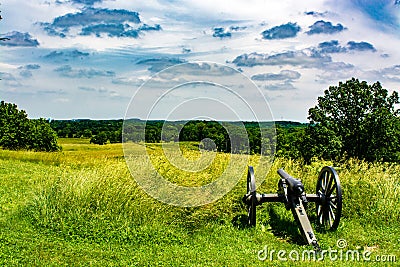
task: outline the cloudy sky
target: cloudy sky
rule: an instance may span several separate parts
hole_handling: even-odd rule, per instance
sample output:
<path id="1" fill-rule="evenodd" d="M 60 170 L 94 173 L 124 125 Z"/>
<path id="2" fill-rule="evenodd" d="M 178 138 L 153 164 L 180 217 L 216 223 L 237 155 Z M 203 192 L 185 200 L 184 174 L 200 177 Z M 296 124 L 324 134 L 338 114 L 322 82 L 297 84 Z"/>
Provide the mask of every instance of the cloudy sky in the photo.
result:
<path id="1" fill-rule="evenodd" d="M 160 71 L 177 64 L 190 63 L 191 76 L 195 76 L 194 68 L 206 69 L 230 81 L 231 70 L 237 70 L 251 80 L 265 97 L 276 120 L 307 121 L 308 109 L 314 105 L 318 96 L 330 86 L 354 77 L 371 82 L 380 81 L 389 91 L 398 90 L 400 82 L 400 0 L 304 0 L 219 0 L 159 0 L 137 1 L 115 0 L 2 0 L 0 8 L 3 19 L 0 23 L 0 34 L 10 40 L 0 42 L 0 99 L 15 103 L 33 118 L 41 117 L 60 119 L 86 118 L 97 119 L 123 118 L 131 99 L 143 84 Z M 203 92 L 213 92 L 213 97 L 222 101 L 226 97 L 207 87 Z M 247 94 L 246 101 L 259 101 L 259 94 Z M 142 90 L 152 90 L 143 86 Z M 192 96 L 198 94 L 193 90 Z"/>

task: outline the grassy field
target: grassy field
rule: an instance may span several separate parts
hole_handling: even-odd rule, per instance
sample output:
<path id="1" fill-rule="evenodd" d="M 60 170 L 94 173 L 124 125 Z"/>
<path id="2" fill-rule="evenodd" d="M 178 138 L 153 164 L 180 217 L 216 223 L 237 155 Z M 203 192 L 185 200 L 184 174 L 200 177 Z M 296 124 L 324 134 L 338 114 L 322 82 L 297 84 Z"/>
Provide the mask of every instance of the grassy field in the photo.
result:
<path id="1" fill-rule="evenodd" d="M 324 232 L 316 227 L 313 206 L 308 211 L 322 249 L 338 250 L 337 241 L 346 242 L 342 257 L 332 262 L 327 256 L 323 263 L 316 261 L 301 261 L 301 252 L 313 249 L 305 245 L 291 214 L 279 203 L 265 203 L 257 211 L 258 222 L 256 228 L 247 228 L 243 222 L 246 212 L 241 200 L 246 188 L 245 170 L 236 170 L 243 177 L 233 190 L 217 202 L 194 208 L 177 207 L 164 204 L 148 196 L 137 184 L 130 174 L 124 158 L 121 144 L 93 145 L 84 139 L 61 139 L 62 152 L 48 153 L 0 150 L 0 265 L 12 266 L 16 265 L 129 266 L 321 266 L 377 266 L 391 266 L 400 263 L 400 166 L 396 164 L 370 164 L 353 159 L 336 166 L 342 183 L 344 202 L 342 222 L 336 232 Z M 294 176 L 302 179 L 308 192 L 313 193 L 319 171 L 325 165 L 332 165 L 332 162 L 317 161 L 307 166 L 295 161 L 277 158 L 264 182 L 257 190 L 261 193 L 276 192 L 278 177 L 276 170 L 281 167 Z M 216 154 L 212 168 L 205 169 L 200 177 L 183 177 L 163 161 L 152 161 L 158 171 L 169 177 L 173 182 L 191 186 L 207 183 L 213 179 L 213 174 L 220 174 L 230 157 L 223 154 Z M 137 175 L 154 175 L 143 164 L 142 155 L 137 155 Z M 201 156 L 200 152 L 191 150 L 194 146 L 189 144 L 183 150 L 184 157 L 197 159 Z M 258 253 L 266 248 L 273 255 L 273 259 L 259 260 Z M 151 145 L 151 156 L 162 155 L 161 145 Z M 347 251 L 356 251 L 362 256 L 360 260 L 344 257 Z M 278 259 L 278 250 L 286 250 L 286 262 Z M 372 262 L 362 261 L 363 253 L 369 257 Z M 296 255 L 300 253 L 300 260 L 293 261 Z"/>

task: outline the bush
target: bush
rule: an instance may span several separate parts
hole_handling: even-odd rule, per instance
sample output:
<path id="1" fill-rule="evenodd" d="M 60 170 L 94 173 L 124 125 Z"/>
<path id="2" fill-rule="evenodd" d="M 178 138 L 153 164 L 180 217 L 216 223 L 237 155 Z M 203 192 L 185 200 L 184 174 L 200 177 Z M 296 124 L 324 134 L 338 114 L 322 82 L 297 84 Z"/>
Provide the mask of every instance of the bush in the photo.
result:
<path id="1" fill-rule="evenodd" d="M 48 122 L 42 118 L 35 120 L 30 120 L 30 136 L 28 144 L 28 149 L 38 151 L 58 151 L 60 148 L 57 143 L 57 133 L 53 130 Z"/>
<path id="2" fill-rule="evenodd" d="M 94 136 L 90 139 L 90 143 L 102 145 L 106 144 L 108 140 L 108 137 L 106 133 L 104 132 L 103 132 L 99 133 L 100 134 Z"/>
<path id="3" fill-rule="evenodd" d="M 28 119 L 26 112 L 23 110 L 18 110 L 17 105 L 1 101 L 0 106 L 0 146 L 4 149 L 16 150 L 23 149 L 39 151 L 56 151 L 60 150 L 57 141 L 57 135 L 52 129 L 47 121 L 43 119 L 33 120 Z"/>

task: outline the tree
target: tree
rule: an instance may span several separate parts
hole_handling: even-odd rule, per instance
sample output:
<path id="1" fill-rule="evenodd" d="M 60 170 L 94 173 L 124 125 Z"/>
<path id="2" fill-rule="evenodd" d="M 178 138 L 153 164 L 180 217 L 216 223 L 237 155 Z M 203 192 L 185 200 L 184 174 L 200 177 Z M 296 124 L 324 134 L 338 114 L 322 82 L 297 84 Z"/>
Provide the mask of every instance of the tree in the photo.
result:
<path id="1" fill-rule="evenodd" d="M 122 131 L 120 130 L 116 130 L 118 131 L 110 131 L 107 133 L 108 139 L 110 142 L 111 143 L 121 143 L 122 141 Z"/>
<path id="2" fill-rule="evenodd" d="M 82 136 L 85 138 L 91 138 L 92 136 L 92 131 L 89 129 L 85 129 L 83 132 Z"/>
<path id="3" fill-rule="evenodd" d="M 317 125 L 310 125 L 306 128 L 304 133 L 300 137 L 296 143 L 300 148 L 298 149 L 299 153 L 297 156 L 301 155 L 301 156 L 305 161 L 306 163 L 310 163 L 312 158 L 336 159 L 340 159 L 343 154 L 342 150 L 343 146 L 341 137 L 336 135 L 334 131 L 328 127 L 319 124 Z"/>
<path id="4" fill-rule="evenodd" d="M 296 127 L 292 126 L 287 128 L 283 127 L 278 124 L 276 127 L 276 135 L 277 139 L 276 144 L 276 156 L 282 157 L 295 158 L 301 158 L 301 148 L 300 144 L 302 143 L 299 141 L 305 139 L 305 127 Z M 309 151 L 309 149 L 306 150 Z"/>
<path id="5" fill-rule="evenodd" d="M 2 100 L 0 103 L 0 146 L 7 149 L 15 150 L 22 149 L 26 149 L 30 138 L 29 134 L 30 130 L 30 123 L 26 113 L 24 110 L 18 110 L 17 105 L 10 103 L 6 103 Z"/>
<path id="6" fill-rule="evenodd" d="M 354 157 L 370 161 L 399 161 L 400 137 L 400 127 L 399 110 L 395 108 L 395 104 L 399 104 L 399 96 L 396 91 L 389 95 L 388 91 L 382 87 L 379 82 L 370 85 L 365 81 L 360 82 L 358 79 L 353 78 L 344 83 L 340 82 L 338 86 L 332 86 L 324 92 L 324 96 L 318 98 L 318 104 L 309 110 L 309 115 L 310 125 L 306 131 L 308 138 L 303 139 L 303 155 L 306 160 L 309 160 L 311 155 L 306 155 L 311 151 L 316 154 L 314 156 L 333 159 L 344 156 L 347 157 Z M 306 145 L 311 147 L 307 152 Z M 323 149 L 321 145 L 328 146 Z"/>
<path id="7" fill-rule="evenodd" d="M 17 105 L 0 101 L 0 146 L 6 149 L 16 150 L 21 149 L 25 149 L 39 151 L 58 151 L 60 148 L 57 142 L 57 136 L 55 132 L 47 121 L 43 119 L 33 120 L 28 119 L 26 112 L 23 110 L 18 110 Z"/>
<path id="8" fill-rule="evenodd" d="M 90 139 L 90 143 L 102 145 L 106 144 L 108 140 L 108 137 L 106 132 L 100 132 L 100 133 L 94 136 Z"/>
<path id="9" fill-rule="evenodd" d="M 36 120 L 30 120 L 30 136 L 27 147 L 29 150 L 42 151 L 58 151 L 60 148 L 57 143 L 57 135 L 55 131 L 51 127 L 49 123 L 45 119 L 41 118 Z"/>

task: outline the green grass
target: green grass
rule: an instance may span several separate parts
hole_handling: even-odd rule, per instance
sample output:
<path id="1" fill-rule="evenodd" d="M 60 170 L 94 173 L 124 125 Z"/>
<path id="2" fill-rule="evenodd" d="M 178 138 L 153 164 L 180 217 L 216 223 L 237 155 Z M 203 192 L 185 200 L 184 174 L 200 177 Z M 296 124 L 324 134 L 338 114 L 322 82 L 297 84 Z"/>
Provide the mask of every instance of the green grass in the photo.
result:
<path id="1" fill-rule="evenodd" d="M 214 203 L 199 207 L 189 208 L 170 206 L 153 199 L 140 188 L 132 177 L 125 162 L 121 144 L 93 145 L 84 139 L 60 139 L 64 151 L 53 153 L 36 153 L 24 151 L 0 151 L 0 265 L 17 265 L 130 266 L 320 266 L 319 262 L 286 261 L 272 260 L 260 261 L 256 254 L 266 246 L 270 249 L 302 252 L 310 247 L 305 245 L 291 214 L 279 203 L 266 203 L 258 208 L 257 216 L 258 222 L 256 228 L 247 228 L 243 222 L 246 212 L 241 200 L 245 190 L 245 170 L 236 170 L 243 177 L 236 187 L 226 196 Z M 345 250 L 371 251 L 371 258 L 380 255 L 395 255 L 400 262 L 400 219 L 400 166 L 396 164 L 370 164 L 356 160 L 350 160 L 336 167 L 341 179 L 344 197 L 343 217 L 338 230 L 334 232 L 323 232 L 314 225 L 315 213 L 311 204 L 309 213 L 319 241 L 323 249 L 335 249 L 337 240 L 344 239 L 348 242 Z M 319 171 L 325 165 L 332 165 L 331 162 L 318 161 L 306 166 L 296 161 L 278 158 L 274 163 L 265 181 L 257 190 L 263 193 L 276 192 L 278 177 L 275 170 L 282 167 L 293 176 L 301 178 L 308 192 L 313 193 Z M 212 168 L 203 169 L 199 179 L 193 176 L 189 181 L 177 170 L 164 164 L 161 145 L 151 145 L 152 161 L 156 168 L 174 182 L 189 185 L 199 185 L 212 180 L 212 175 L 221 173 L 229 156 L 217 153 Z M 374 265 L 378 263 L 347 261 L 330 262 L 328 258 L 324 265 L 335 266 Z M 200 159 L 200 151 L 192 151 L 193 144 L 182 146 L 184 156 L 188 159 Z M 152 175 L 151 170 L 144 168 L 142 157 L 137 155 L 137 175 Z M 140 144 L 131 151 L 140 151 Z"/>

